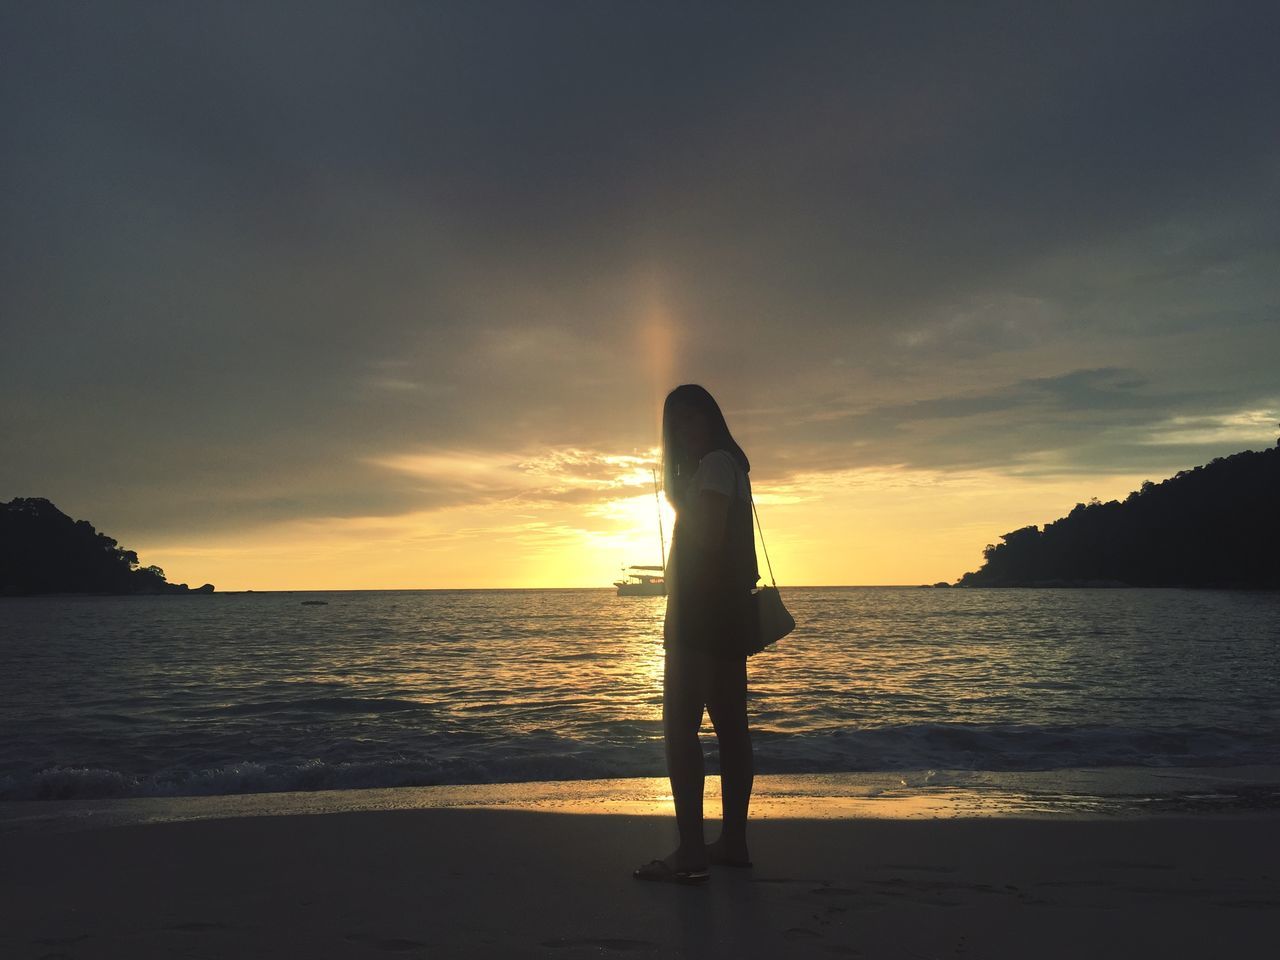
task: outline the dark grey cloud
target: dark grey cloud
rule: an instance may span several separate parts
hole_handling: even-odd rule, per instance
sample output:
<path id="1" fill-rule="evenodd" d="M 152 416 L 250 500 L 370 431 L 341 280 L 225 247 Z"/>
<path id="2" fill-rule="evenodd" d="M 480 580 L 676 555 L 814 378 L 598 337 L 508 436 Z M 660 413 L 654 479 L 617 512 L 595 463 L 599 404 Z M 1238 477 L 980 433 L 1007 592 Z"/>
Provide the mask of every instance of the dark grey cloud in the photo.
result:
<path id="1" fill-rule="evenodd" d="M 0 169 L 0 443 L 0 496 L 45 494 L 133 530 L 194 529 L 317 515 L 392 514 L 489 494 L 387 469 L 378 459 L 420 449 L 516 450 L 566 446 L 628 454 L 655 443 L 655 384 L 636 333 L 659 307 L 674 328 L 674 379 L 706 382 L 721 398 L 765 478 L 805 469 L 885 464 L 1122 472 L 1185 466 L 1185 457 L 1227 452 L 1237 440 L 1146 444 L 1173 417 L 1226 416 L 1275 404 L 1280 233 L 1280 71 L 1273 50 L 1280 14 L 1271 4 L 1036 5 L 648 4 L 26 4 L 0 12 L 0 103 L 7 134 Z"/>
<path id="2" fill-rule="evenodd" d="M 1172 457 L 1213 455 L 1239 438 L 1231 435 L 1187 445 L 1169 441 L 1161 434 L 1195 431 L 1205 437 L 1231 433 L 1229 419 L 1237 411 L 1236 400 L 1227 388 L 1203 389 L 1155 385 L 1132 369 L 1112 368 L 1081 369 L 1053 377 L 1030 378 L 986 389 L 877 406 L 841 414 L 824 413 L 820 420 L 792 424 L 788 432 L 793 446 L 832 469 L 861 461 L 861 465 L 898 464 L 917 469 L 983 469 L 997 463 L 1012 474 L 1027 475 L 1129 471 L 1168 466 Z M 855 444 L 842 452 L 839 448 L 852 438 Z"/>

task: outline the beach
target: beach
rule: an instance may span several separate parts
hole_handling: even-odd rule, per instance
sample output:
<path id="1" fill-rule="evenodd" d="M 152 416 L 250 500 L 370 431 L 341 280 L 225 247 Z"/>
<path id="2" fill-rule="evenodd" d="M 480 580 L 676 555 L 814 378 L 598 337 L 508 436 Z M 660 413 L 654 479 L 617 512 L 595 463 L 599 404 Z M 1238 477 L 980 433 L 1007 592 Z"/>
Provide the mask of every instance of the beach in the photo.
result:
<path id="1" fill-rule="evenodd" d="M 757 765 L 749 837 L 755 869 L 716 868 L 701 888 L 635 881 L 631 870 L 677 845 L 661 730 L 661 599 L 623 604 L 606 591 L 381 592 L 239 595 L 176 608 L 168 598 L 32 598 L 0 603 L 0 959 L 493 957 L 1240 958 L 1269 955 L 1280 923 L 1280 740 L 1275 727 L 1275 597 L 1182 591 L 963 591 L 835 587 L 789 591 L 788 604 L 807 627 L 751 662 L 750 711 Z M 707 837 L 714 838 L 719 812 L 718 746 L 705 723 Z"/>
<path id="2" fill-rule="evenodd" d="M 272 957 L 752 957 L 1252 957 L 1270 949 L 1280 915 L 1280 816 L 1273 810 L 1187 816 L 910 816 L 910 807 L 882 808 L 879 815 L 788 817 L 762 798 L 763 817 L 751 824 L 752 870 L 713 866 L 711 881 L 698 888 L 634 880 L 631 868 L 674 848 L 674 821 L 657 813 L 580 812 L 610 804 L 523 809 L 516 806 L 468 806 L 457 793 L 454 806 L 302 813 L 285 799 L 272 815 L 272 797 L 259 797 L 235 816 L 153 822 L 80 816 L 57 818 L 0 831 L 0 955 L 11 958 Z M 707 834 L 715 837 L 717 804 L 709 792 Z M 171 812 L 196 799 L 167 800 Z"/>

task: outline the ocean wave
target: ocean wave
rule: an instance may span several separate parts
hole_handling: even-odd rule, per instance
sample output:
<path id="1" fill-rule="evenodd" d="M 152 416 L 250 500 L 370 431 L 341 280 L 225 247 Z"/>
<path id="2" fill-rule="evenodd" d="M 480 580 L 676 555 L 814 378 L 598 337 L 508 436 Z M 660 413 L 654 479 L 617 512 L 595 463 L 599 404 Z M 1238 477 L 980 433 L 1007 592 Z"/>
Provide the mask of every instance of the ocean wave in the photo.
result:
<path id="1" fill-rule="evenodd" d="M 0 775 L 0 800 L 55 800 L 122 797 L 190 796 L 389 787 L 666 776 L 660 736 L 584 740 L 543 734 L 519 738 L 474 740 L 462 738 L 432 756 L 402 748 L 372 758 L 259 760 L 251 759 L 197 767 L 167 766 L 152 771 L 130 773 L 101 766 L 55 765 Z M 756 771 L 763 774 L 828 773 L 940 769 L 1007 772 L 1099 767 L 1215 767 L 1280 764 L 1280 733 L 1247 733 L 1204 727 L 1133 729 L 1099 726 L 1055 727 L 924 724 L 798 733 L 759 730 L 754 733 Z M 703 733 L 709 773 L 719 772 L 715 737 Z M 369 750 L 370 744 L 354 744 L 351 749 Z"/>
<path id="2" fill-rule="evenodd" d="M 945 768 L 1004 771 L 1120 766 L 1222 766 L 1280 762 L 1280 732 L 1243 732 L 1211 727 L 1126 728 L 1101 725 L 1083 726 L 984 725 L 931 723 L 798 733 L 761 731 L 755 734 L 757 753 L 771 772 L 813 772 Z"/>

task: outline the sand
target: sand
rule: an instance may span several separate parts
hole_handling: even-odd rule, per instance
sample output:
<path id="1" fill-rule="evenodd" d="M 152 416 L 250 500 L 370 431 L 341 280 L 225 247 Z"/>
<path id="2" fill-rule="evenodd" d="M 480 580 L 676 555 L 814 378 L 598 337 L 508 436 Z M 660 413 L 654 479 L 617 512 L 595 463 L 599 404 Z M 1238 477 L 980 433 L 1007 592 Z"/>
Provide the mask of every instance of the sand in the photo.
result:
<path id="1" fill-rule="evenodd" d="M 631 868 L 675 845 L 671 817 L 488 809 L 409 809 L 133 824 L 82 825 L 70 830 L 11 830 L 0 835 L 0 956 L 7 958 L 284 957 L 738 957 L 1035 958 L 1072 957 L 1240 958 L 1271 955 L 1280 924 L 1280 817 L 1273 814 L 1134 819 L 766 819 L 752 824 L 753 871 L 716 867 L 708 885 L 692 888 L 634 880 Z"/>

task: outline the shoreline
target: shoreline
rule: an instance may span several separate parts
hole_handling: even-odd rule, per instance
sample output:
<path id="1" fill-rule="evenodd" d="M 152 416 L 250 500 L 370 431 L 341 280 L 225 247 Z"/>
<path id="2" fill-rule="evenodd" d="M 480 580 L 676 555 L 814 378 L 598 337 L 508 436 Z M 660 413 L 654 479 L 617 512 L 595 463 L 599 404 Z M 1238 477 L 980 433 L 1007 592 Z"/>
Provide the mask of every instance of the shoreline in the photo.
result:
<path id="1" fill-rule="evenodd" d="M 207 595 L 225 596 L 238 595 L 402 593 L 513 593 L 546 592 L 599 592 L 613 594 L 617 585 L 606 585 L 498 587 L 363 587 L 351 588 L 333 587 L 247 588 L 205 590 L 191 587 L 185 590 L 122 593 L 116 592 L 66 591 L 30 593 L 0 593 L 0 599 L 38 599 L 144 597 Z M 1276 593 L 1280 588 L 1273 585 L 1239 584 L 1136 584 L 1118 581 L 1084 580 L 1045 580 L 1041 581 L 1002 581 L 997 583 L 963 584 L 957 582 L 877 584 L 788 584 L 779 586 L 779 590 L 794 591 L 904 590 L 934 589 L 991 590 L 1119 590 L 1138 591 L 1161 590 L 1212 592 Z M 626 599 L 664 599 L 665 594 L 652 597 L 631 597 Z"/>
<path id="2" fill-rule="evenodd" d="M 892 771 L 800 774 L 756 774 L 751 804 L 751 820 L 912 820 L 1003 819 L 1104 820 L 1193 816 L 1248 817 L 1280 815 L 1280 766 L 1243 766 L 1216 768 L 1138 767 L 1075 768 L 1044 771 Z M 243 818 L 454 809 L 479 809 L 592 815 L 674 817 L 668 781 L 661 777 L 377 787 L 207 795 L 0 801 L 0 836 L 32 832 L 60 832 L 106 827 Z M 703 811 L 707 819 L 719 817 L 719 775 L 706 774 Z"/>
<path id="3" fill-rule="evenodd" d="M 633 867 L 672 852 L 678 840 L 666 780 L 643 778 L 84 801 L 0 802 L 0 954 L 6 958 L 130 960 L 179 956 L 356 960 L 381 956 L 476 958 L 723 957 L 737 960 L 850 957 L 1006 960 L 1157 957 L 1163 960 L 1266 955 L 1280 910 L 1280 875 L 1273 856 L 1280 843 L 1280 780 L 1275 767 L 1078 769 L 1031 773 L 945 772 L 757 776 L 748 838 L 754 869 L 711 866 L 711 880 L 695 887 L 635 881 Z M 706 777 L 706 839 L 718 835 L 718 777 Z"/>

